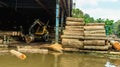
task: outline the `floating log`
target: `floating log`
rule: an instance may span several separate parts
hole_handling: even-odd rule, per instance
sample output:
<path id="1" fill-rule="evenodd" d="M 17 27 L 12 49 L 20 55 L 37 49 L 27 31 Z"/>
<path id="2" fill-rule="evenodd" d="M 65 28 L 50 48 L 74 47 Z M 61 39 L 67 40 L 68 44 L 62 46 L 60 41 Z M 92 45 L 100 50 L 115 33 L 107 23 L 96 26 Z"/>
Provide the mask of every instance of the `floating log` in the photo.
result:
<path id="1" fill-rule="evenodd" d="M 63 33 L 65 35 L 72 35 L 75 36 L 73 35 L 83 36 L 84 34 L 84 32 L 82 31 L 70 31 L 64 30 Z"/>
<path id="2" fill-rule="evenodd" d="M 48 53 L 48 49 L 38 49 L 34 48 L 36 49 L 31 48 L 33 49 L 27 48 L 19 48 L 18 50 L 19 52 L 30 53 L 36 53 L 47 54 Z"/>
<path id="3" fill-rule="evenodd" d="M 118 52 L 110 51 L 109 54 L 120 55 L 120 52 Z"/>
<path id="4" fill-rule="evenodd" d="M 94 30 L 90 31 L 84 31 L 85 34 L 99 34 L 97 33 L 101 34 L 105 34 L 105 30 Z"/>
<path id="5" fill-rule="evenodd" d="M 84 22 L 77 22 L 67 21 L 66 24 L 68 26 L 84 26 Z"/>
<path id="6" fill-rule="evenodd" d="M 83 26 L 65 26 L 65 28 L 72 28 L 79 29 L 83 29 L 85 27 Z"/>
<path id="7" fill-rule="evenodd" d="M 104 26 L 84 26 L 84 29 L 87 30 L 105 30 Z"/>
<path id="8" fill-rule="evenodd" d="M 103 46 L 84 46 L 84 49 L 93 50 L 108 50 L 109 48 L 109 46 L 107 45 Z"/>
<path id="9" fill-rule="evenodd" d="M 15 50 L 10 50 L 10 53 L 14 55 L 22 60 L 25 60 L 26 59 L 26 55 L 22 53 Z"/>
<path id="10" fill-rule="evenodd" d="M 84 33 L 85 37 L 89 36 L 93 37 L 91 36 L 96 37 L 106 37 L 106 34 L 85 34 Z"/>
<path id="11" fill-rule="evenodd" d="M 73 35 L 75 36 L 65 35 L 61 35 L 61 38 L 73 39 L 84 39 L 84 36 L 77 36 Z"/>
<path id="12" fill-rule="evenodd" d="M 80 22 L 85 20 L 83 18 L 79 18 L 67 17 L 67 19 L 65 20 L 69 21 L 73 21 Z"/>
<path id="13" fill-rule="evenodd" d="M 63 47 L 67 47 L 78 48 L 83 48 L 83 41 L 79 41 L 78 39 L 62 39 L 62 43 Z"/>
<path id="14" fill-rule="evenodd" d="M 94 37 L 86 36 L 88 37 L 84 37 L 84 39 L 89 40 L 107 40 L 109 38 L 103 37 Z"/>
<path id="15" fill-rule="evenodd" d="M 105 23 L 86 23 L 88 24 L 84 24 L 87 26 L 105 26 Z"/>
<path id="16" fill-rule="evenodd" d="M 91 45 L 96 46 L 101 46 L 105 45 L 105 40 L 84 40 L 84 45 L 86 45 L 91 46 L 89 45 L 93 46 Z"/>

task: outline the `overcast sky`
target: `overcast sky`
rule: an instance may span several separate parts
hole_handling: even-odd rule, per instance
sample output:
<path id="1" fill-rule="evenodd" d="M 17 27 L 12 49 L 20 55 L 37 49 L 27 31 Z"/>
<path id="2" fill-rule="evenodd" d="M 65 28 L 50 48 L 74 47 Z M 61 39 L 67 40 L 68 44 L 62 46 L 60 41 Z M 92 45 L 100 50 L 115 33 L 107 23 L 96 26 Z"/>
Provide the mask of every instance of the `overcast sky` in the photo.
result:
<path id="1" fill-rule="evenodd" d="M 117 21 L 118 20 L 120 19 L 120 0 L 74 0 L 74 1 L 76 4 L 76 8 L 78 8 L 84 12 L 85 13 L 89 14 L 90 16 L 96 18 L 94 19 L 99 18 L 108 19 L 106 18 Z"/>

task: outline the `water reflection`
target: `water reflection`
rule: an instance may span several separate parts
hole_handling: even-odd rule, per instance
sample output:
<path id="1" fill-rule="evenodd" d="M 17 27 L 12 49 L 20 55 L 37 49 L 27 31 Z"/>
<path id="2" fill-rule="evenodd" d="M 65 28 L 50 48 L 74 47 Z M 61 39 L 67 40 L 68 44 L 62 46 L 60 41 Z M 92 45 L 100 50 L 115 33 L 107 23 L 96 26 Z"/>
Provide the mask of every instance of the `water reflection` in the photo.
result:
<path id="1" fill-rule="evenodd" d="M 120 67 L 120 59 L 113 59 L 111 58 L 109 59 L 105 57 L 100 57 L 93 55 L 82 54 L 74 53 L 67 53 L 61 54 L 57 53 L 53 53 L 51 54 L 27 54 L 27 59 L 25 60 L 21 60 L 12 55 L 8 54 L 4 55 L 0 55 L 0 67 Z"/>
<path id="2" fill-rule="evenodd" d="M 108 61 L 107 61 L 105 65 L 105 67 L 117 67 L 111 63 Z"/>

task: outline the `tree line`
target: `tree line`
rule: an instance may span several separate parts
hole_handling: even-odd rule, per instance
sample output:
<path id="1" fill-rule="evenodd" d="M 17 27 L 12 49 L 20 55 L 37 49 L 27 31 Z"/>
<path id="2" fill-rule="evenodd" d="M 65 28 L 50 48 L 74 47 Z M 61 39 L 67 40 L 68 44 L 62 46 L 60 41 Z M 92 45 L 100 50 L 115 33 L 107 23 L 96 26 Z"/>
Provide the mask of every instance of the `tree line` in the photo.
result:
<path id="1" fill-rule="evenodd" d="M 88 14 L 83 14 L 85 13 L 81 10 L 77 8 L 78 9 L 73 9 L 72 12 L 72 17 L 79 18 L 84 18 L 85 24 L 90 23 L 105 23 L 106 34 L 109 35 L 115 34 L 116 35 L 119 37 L 120 37 L 120 20 L 119 20 L 116 22 L 113 21 L 115 20 L 108 19 L 104 19 L 100 18 L 94 19 L 94 17 L 92 17 Z"/>

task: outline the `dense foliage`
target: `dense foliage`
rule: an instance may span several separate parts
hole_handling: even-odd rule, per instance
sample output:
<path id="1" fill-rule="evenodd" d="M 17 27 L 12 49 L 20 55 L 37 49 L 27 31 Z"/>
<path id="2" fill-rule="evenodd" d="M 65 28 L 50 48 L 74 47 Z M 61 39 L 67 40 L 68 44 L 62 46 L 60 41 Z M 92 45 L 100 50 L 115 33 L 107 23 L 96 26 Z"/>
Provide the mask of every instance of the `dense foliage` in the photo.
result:
<path id="1" fill-rule="evenodd" d="M 84 18 L 85 23 L 105 23 L 106 33 L 108 35 L 113 34 L 113 25 L 114 21 L 109 19 L 105 19 L 99 18 L 95 20 L 92 16 L 91 18 L 89 14 L 84 14 L 81 10 L 77 9 L 73 9 L 72 12 L 72 16 L 78 18 Z M 120 31 L 120 24 L 117 26 L 119 29 L 118 31 L 117 29 L 117 32 Z M 120 36 L 120 32 L 118 33 Z"/>
<path id="2" fill-rule="evenodd" d="M 120 20 L 118 20 L 118 21 L 114 23 L 114 34 L 116 34 L 119 38 L 120 36 Z"/>

